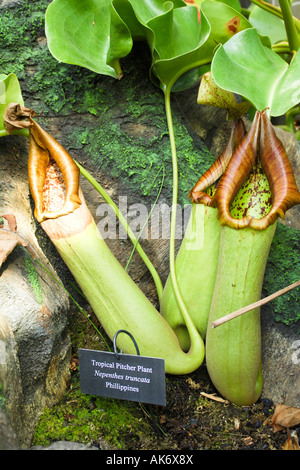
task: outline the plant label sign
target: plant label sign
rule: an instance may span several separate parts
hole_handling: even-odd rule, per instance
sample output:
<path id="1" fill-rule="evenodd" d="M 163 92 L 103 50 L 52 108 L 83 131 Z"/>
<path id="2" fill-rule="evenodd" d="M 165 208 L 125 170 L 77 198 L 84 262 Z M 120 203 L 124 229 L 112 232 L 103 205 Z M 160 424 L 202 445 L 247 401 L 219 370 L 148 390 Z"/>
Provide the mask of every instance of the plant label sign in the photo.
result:
<path id="1" fill-rule="evenodd" d="M 161 405 L 166 406 L 165 368 L 164 359 L 148 357 L 137 355 L 118 354 L 101 351 L 85 349 L 79 349 L 80 388 L 82 393 L 151 404 Z"/>

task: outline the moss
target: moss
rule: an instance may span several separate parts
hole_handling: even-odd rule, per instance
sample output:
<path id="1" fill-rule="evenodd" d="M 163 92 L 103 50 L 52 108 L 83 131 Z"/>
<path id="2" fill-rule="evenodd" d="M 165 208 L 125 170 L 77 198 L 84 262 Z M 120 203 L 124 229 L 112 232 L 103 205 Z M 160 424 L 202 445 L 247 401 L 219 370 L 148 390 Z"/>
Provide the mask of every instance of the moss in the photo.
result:
<path id="1" fill-rule="evenodd" d="M 77 128 L 68 138 L 69 142 L 78 149 L 84 148 L 85 158 L 97 168 L 107 172 L 114 178 L 119 179 L 125 187 L 139 192 L 141 196 L 146 196 L 149 191 L 149 187 L 153 182 L 160 168 L 164 165 L 166 175 L 164 187 L 166 196 L 169 200 L 171 194 L 172 180 L 172 168 L 170 158 L 169 143 L 164 134 L 160 134 L 162 130 L 157 127 L 156 134 L 148 144 L 144 140 L 140 144 L 134 139 L 125 133 L 118 124 L 111 124 L 111 128 L 102 127 L 100 117 L 98 125 L 88 132 L 84 129 L 79 133 Z M 187 196 L 188 188 L 192 187 L 195 180 L 201 172 L 200 167 L 200 155 L 197 163 L 196 151 L 189 135 L 178 137 L 177 142 L 184 159 L 179 162 L 180 181 L 179 190 L 179 203 L 183 204 L 188 203 Z M 153 188 L 153 195 L 157 192 L 160 182 L 159 178 Z M 108 110 L 103 119 L 112 119 Z"/>
<path id="2" fill-rule="evenodd" d="M 299 280 L 300 278 L 300 231 L 279 223 L 277 227 L 273 242 L 270 251 L 264 281 L 264 289 L 267 296 Z M 300 312 L 299 308 L 300 302 L 300 289 L 296 288 L 278 298 L 271 301 L 268 307 L 272 312 L 274 319 L 288 325 L 296 324 L 300 326 Z"/>
<path id="3" fill-rule="evenodd" d="M 45 409 L 43 415 L 38 424 L 33 441 L 33 445 L 49 446 L 51 442 L 62 440 L 66 441 L 79 442 L 87 444 L 99 443 L 102 438 L 107 441 L 112 447 L 121 449 L 125 447 L 125 440 L 127 447 L 130 440 L 134 441 L 139 440 L 150 430 L 150 426 L 142 419 L 143 415 L 142 410 L 138 404 L 81 394 L 79 387 L 78 378 L 73 377 L 73 384 L 64 400 L 58 405 L 51 409 Z"/>
<path id="4" fill-rule="evenodd" d="M 145 89 L 145 80 L 148 80 L 145 64 L 141 63 L 141 55 L 134 52 L 123 65 L 124 77 L 121 81 L 114 82 L 106 77 L 94 77 L 93 82 L 86 81 L 86 87 L 82 102 L 86 104 L 86 108 L 98 119 L 78 121 L 78 125 L 66 137 L 67 146 L 76 150 L 85 161 L 96 169 L 107 172 L 112 177 L 122 181 L 122 186 L 143 196 L 147 195 L 151 184 L 160 168 L 164 165 L 166 174 L 163 196 L 171 200 L 172 174 L 172 168 L 170 146 L 164 106 L 164 98 L 162 92 L 150 84 Z M 213 160 L 212 156 L 200 140 L 191 136 L 183 124 L 175 107 L 173 114 L 177 148 L 179 169 L 179 202 L 183 205 L 188 203 L 187 193 L 202 172 L 209 167 Z M 160 182 L 159 180 L 154 183 L 153 194 L 157 192 Z M 83 112 L 82 108 L 76 111 Z"/>
<path id="5" fill-rule="evenodd" d="M 44 18 L 43 11 L 46 7 L 49 1 L 27 1 L 20 3 L 1 10 L 0 23 L 0 43 L 1 73 L 16 73 L 19 79 L 23 79 L 26 75 L 25 66 L 26 62 L 30 62 L 32 55 L 32 44 L 36 43 L 38 37 L 43 34 L 44 22 Z M 18 60 L 14 59 L 18 56 Z"/>
<path id="6" fill-rule="evenodd" d="M 3 390 L 1 382 L 0 383 L 0 409 L 5 410 L 5 402 L 6 400 L 3 394 Z"/>
<path id="7" fill-rule="evenodd" d="M 143 437 L 148 434 L 154 434 L 151 424 L 145 416 L 142 406 L 137 403 L 117 400 L 89 395 L 82 394 L 80 390 L 79 366 L 75 366 L 68 392 L 60 402 L 51 408 L 45 408 L 35 430 L 32 445 L 38 445 L 47 446 L 54 442 L 59 440 L 99 445 L 103 439 L 114 448 L 119 449 L 131 447 L 135 449 L 136 445 L 143 446 Z M 74 356 L 77 356 L 79 348 L 106 350 L 105 346 L 88 317 L 91 316 L 93 321 L 98 322 L 94 318 L 92 312 L 87 311 L 87 316 L 83 316 L 79 311 L 73 310 L 71 319 L 73 358 L 73 364 L 75 364 Z"/>
<path id="8" fill-rule="evenodd" d="M 41 285 L 39 280 L 39 276 L 36 270 L 31 257 L 28 253 L 25 253 L 25 270 L 27 278 L 32 289 L 36 299 L 38 303 L 42 304 L 44 295 L 42 286 Z"/>

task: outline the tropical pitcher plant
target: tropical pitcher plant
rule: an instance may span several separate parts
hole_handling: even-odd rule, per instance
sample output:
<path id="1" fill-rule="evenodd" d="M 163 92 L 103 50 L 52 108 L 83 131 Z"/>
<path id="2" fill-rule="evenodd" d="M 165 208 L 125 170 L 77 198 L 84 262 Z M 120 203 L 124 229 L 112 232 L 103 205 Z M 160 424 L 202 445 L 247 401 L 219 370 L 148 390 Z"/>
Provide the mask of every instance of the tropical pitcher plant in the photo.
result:
<path id="1" fill-rule="evenodd" d="M 164 93 L 173 170 L 172 207 L 170 241 L 170 276 L 163 287 L 154 267 L 137 243 L 138 250 L 154 278 L 160 302 L 160 313 L 156 310 L 112 254 L 100 234 L 79 186 L 80 172 L 99 190 L 99 185 L 68 153 L 57 141 L 38 125 L 35 113 L 18 101 L 9 100 L 4 117 L 6 133 L 27 131 L 30 141 L 28 169 L 30 189 L 35 205 L 34 214 L 66 263 L 110 339 L 120 329 L 127 330 L 134 336 L 142 355 L 164 358 L 166 374 L 187 374 L 197 369 L 205 358 L 208 371 L 214 385 L 225 398 L 239 405 L 249 405 L 257 400 L 262 391 L 260 313 L 258 307 L 215 328 L 210 327 L 220 317 L 260 300 L 265 268 L 278 217 L 283 218 L 286 211 L 300 202 L 300 196 L 288 157 L 271 123 L 271 117 L 282 115 L 300 102 L 299 21 L 291 16 L 290 8 L 271 8 L 270 15 L 276 14 L 289 28 L 289 34 L 279 43 L 263 35 L 251 24 L 251 16 L 234 0 L 234 8 L 221 1 L 205 0 L 196 8 L 181 0 L 166 2 L 159 0 L 83 0 L 79 3 L 68 0 L 54 0 L 46 11 L 46 28 L 49 50 L 58 60 L 90 68 L 94 72 L 120 79 L 123 75 L 120 60 L 130 53 L 134 39 L 144 40 L 148 44 L 151 54 L 150 78 Z M 216 161 L 187 192 L 193 205 L 186 235 L 175 260 L 175 236 L 178 177 L 176 144 L 172 121 L 171 94 L 189 87 L 202 77 L 197 102 L 225 108 L 233 124 L 228 144 Z M 120 348 L 127 353 L 135 353 L 132 341 L 125 335 L 120 338 Z M 254 118 L 250 124 L 242 118 L 247 111 Z M 257 0 L 258 7 L 268 9 L 264 2 Z"/>

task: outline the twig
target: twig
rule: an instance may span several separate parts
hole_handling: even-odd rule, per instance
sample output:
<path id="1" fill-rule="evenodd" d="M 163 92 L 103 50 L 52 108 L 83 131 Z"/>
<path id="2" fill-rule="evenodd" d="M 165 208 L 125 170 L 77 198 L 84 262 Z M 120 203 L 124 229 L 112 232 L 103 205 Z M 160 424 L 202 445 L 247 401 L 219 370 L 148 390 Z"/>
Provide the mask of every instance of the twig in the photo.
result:
<path id="1" fill-rule="evenodd" d="M 217 396 L 214 394 L 209 394 L 204 392 L 200 392 L 201 395 L 205 397 L 221 403 L 229 404 L 229 401 Z"/>
<path id="2" fill-rule="evenodd" d="M 274 293 L 269 296 L 262 299 L 256 302 L 224 316 L 213 322 L 212 323 L 210 327 L 215 328 L 226 322 L 243 314 L 249 311 L 261 306 L 278 297 L 295 288 L 300 286 L 300 280 Z"/>

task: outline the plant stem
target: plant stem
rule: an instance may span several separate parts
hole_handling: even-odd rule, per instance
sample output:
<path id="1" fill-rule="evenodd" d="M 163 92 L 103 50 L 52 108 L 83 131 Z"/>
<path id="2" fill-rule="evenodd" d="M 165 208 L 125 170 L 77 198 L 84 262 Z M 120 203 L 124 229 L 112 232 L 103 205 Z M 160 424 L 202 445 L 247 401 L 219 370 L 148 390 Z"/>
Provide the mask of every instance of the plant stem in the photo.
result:
<path id="1" fill-rule="evenodd" d="M 170 249 L 169 253 L 170 257 L 170 274 L 176 298 L 179 305 L 181 311 L 185 311 L 186 307 L 182 298 L 177 281 L 175 269 L 175 242 L 176 220 L 176 214 L 178 194 L 178 170 L 177 155 L 173 123 L 171 107 L 170 92 L 170 87 L 168 87 L 165 92 L 165 104 L 166 114 L 169 132 L 170 145 L 171 149 L 172 160 L 173 176 L 172 199 L 171 223 L 170 228 Z"/>
<path id="2" fill-rule="evenodd" d="M 300 41 L 297 32 L 293 16 L 291 11 L 291 7 L 289 1 L 287 0 L 279 0 L 279 4 L 282 12 L 283 18 L 285 25 L 286 32 L 289 44 L 291 50 L 296 52 L 299 49 L 300 45 Z"/>
<path id="3" fill-rule="evenodd" d="M 284 19 L 283 17 L 283 13 L 280 8 L 274 5 L 263 0 L 251 0 L 251 2 L 266 11 L 280 18 L 280 19 Z M 297 31 L 300 32 L 300 21 L 298 18 L 294 17 L 293 18 L 294 25 Z"/>
<path id="4" fill-rule="evenodd" d="M 275 53 L 280 54 L 287 54 L 292 55 L 292 53 L 289 46 L 288 42 L 280 42 L 282 43 L 277 43 L 272 45 L 272 49 Z"/>
<path id="5" fill-rule="evenodd" d="M 263 0 L 251 0 L 251 2 L 264 10 L 268 12 L 277 16 L 282 19 L 282 15 L 281 11 L 279 7 L 272 4 Z"/>
<path id="6" fill-rule="evenodd" d="M 200 67 L 208 63 L 207 59 L 202 59 L 180 69 L 173 77 L 168 84 L 161 84 L 161 88 L 164 93 L 165 99 L 165 109 L 168 128 L 172 160 L 173 177 L 172 194 L 172 205 L 170 231 L 169 261 L 170 265 L 170 276 L 174 293 L 179 309 L 181 313 L 191 340 L 192 349 L 193 347 L 193 342 L 198 343 L 200 336 L 195 326 L 187 309 L 178 284 L 175 265 L 175 243 L 176 221 L 176 215 L 178 195 L 178 169 L 176 145 L 173 123 L 171 105 L 171 94 L 172 88 L 176 81 L 185 73 L 194 68 Z"/>
<path id="7" fill-rule="evenodd" d="M 93 186 L 101 195 L 114 211 L 120 222 L 125 229 L 129 237 L 145 264 L 148 268 L 154 280 L 156 287 L 159 299 L 160 302 L 163 290 L 163 286 L 160 278 L 155 268 L 142 248 L 126 221 L 116 204 L 112 200 L 108 195 L 104 189 L 92 176 L 92 175 L 77 162 L 75 161 L 76 164 L 79 168 L 81 173 Z"/>
<path id="8" fill-rule="evenodd" d="M 191 318 L 184 301 L 177 281 L 175 265 L 175 242 L 176 220 L 176 215 L 178 191 L 178 170 L 176 146 L 171 109 L 171 102 L 170 98 L 173 81 L 165 90 L 165 107 L 168 126 L 171 151 L 172 156 L 173 178 L 172 201 L 171 221 L 170 230 L 170 246 L 169 250 L 170 262 L 170 275 L 173 287 L 175 297 L 182 315 L 191 339 L 191 346 L 193 349 L 193 342 L 192 338 L 199 337 L 200 338 L 199 334 Z"/>
<path id="9" fill-rule="evenodd" d="M 9 134 L 12 135 L 21 135 L 27 137 L 29 137 L 29 133 L 28 129 L 19 129 L 14 131 L 13 131 Z M 0 137 L 3 137 L 8 135 L 6 130 L 0 130 Z"/>

